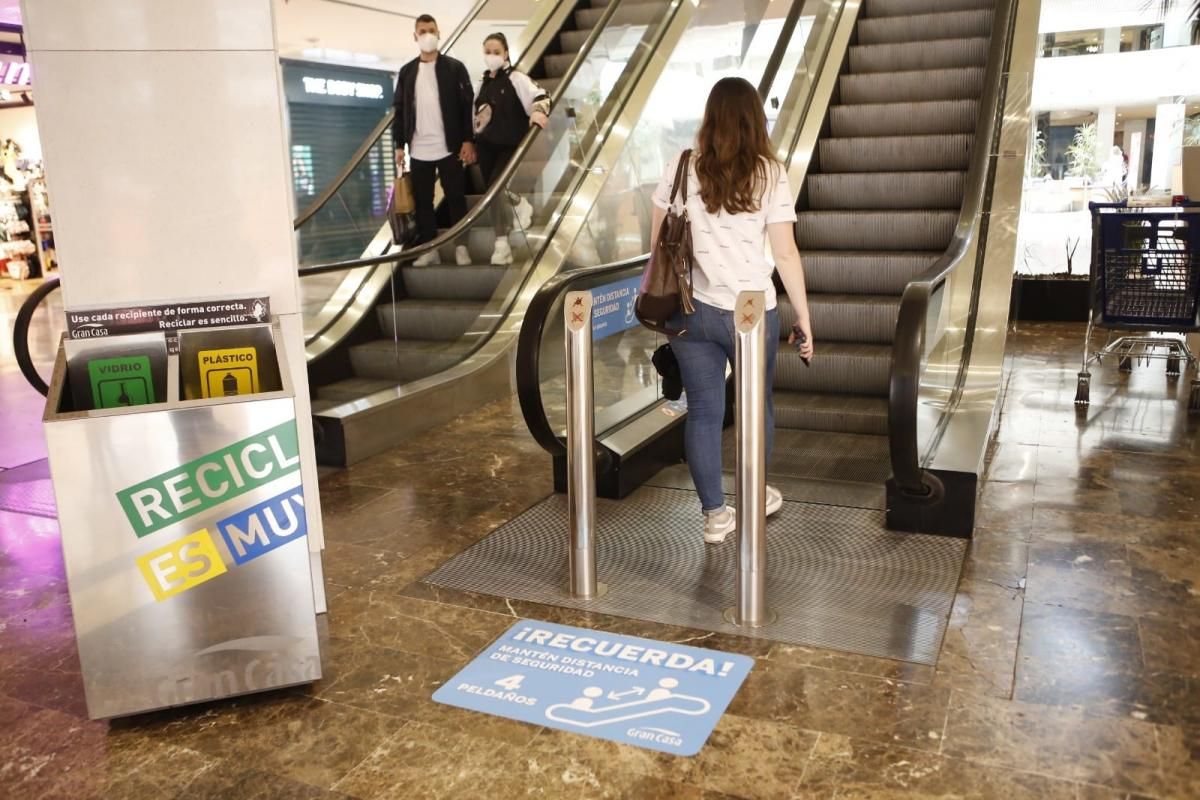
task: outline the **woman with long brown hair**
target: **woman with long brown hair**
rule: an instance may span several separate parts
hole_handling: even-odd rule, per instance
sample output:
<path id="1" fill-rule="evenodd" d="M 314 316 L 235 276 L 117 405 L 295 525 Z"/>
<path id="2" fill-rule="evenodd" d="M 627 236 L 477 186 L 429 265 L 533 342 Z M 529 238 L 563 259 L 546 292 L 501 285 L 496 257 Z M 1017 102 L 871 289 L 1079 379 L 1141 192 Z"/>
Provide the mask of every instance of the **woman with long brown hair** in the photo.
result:
<path id="1" fill-rule="evenodd" d="M 797 317 L 790 339 L 804 359 L 813 356 L 813 340 L 802 265 L 792 229 L 797 217 L 787 174 L 772 152 L 762 102 L 753 85 L 738 77 L 719 80 L 711 91 L 688 170 L 688 195 L 685 208 L 691 224 L 694 257 L 693 290 L 696 313 L 674 320 L 673 325 L 688 331 L 670 342 L 681 370 L 688 407 L 685 438 L 686 457 L 705 517 L 704 537 L 707 543 L 720 544 L 735 527 L 735 511 L 726 505 L 722 485 L 721 427 L 724 419 L 726 366 L 736 358 L 733 311 L 739 291 L 764 291 L 767 299 L 767 456 L 769 461 L 774 431 L 774 412 L 771 394 L 779 337 L 779 319 L 772 273 L 777 269 Z M 655 211 L 652 229 L 655 240 L 670 204 L 680 155 L 668 166 L 654 196 Z M 777 512 L 783 503 L 781 493 L 767 486 L 767 514 Z M 769 240 L 776 264 L 767 260 L 765 244 Z"/>

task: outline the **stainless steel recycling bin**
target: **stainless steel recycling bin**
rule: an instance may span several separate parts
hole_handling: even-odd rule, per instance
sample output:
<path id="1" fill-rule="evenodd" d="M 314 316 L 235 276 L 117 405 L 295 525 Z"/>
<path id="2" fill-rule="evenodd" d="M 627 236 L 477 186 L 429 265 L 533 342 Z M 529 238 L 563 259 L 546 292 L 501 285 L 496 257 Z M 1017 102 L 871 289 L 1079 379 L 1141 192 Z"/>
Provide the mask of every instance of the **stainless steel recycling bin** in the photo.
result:
<path id="1" fill-rule="evenodd" d="M 88 710 L 91 718 L 107 718 L 316 681 L 322 676 L 304 512 L 304 500 L 317 490 L 302 483 L 293 387 L 277 326 L 267 325 L 180 333 L 182 356 L 168 356 L 171 388 L 165 402 L 107 410 L 73 410 L 66 352 L 60 347 L 49 392 L 44 422 Z M 260 394 L 184 401 L 181 383 L 189 336 L 221 338 L 258 348 L 266 367 Z M 109 353 L 121 340 L 108 340 Z"/>

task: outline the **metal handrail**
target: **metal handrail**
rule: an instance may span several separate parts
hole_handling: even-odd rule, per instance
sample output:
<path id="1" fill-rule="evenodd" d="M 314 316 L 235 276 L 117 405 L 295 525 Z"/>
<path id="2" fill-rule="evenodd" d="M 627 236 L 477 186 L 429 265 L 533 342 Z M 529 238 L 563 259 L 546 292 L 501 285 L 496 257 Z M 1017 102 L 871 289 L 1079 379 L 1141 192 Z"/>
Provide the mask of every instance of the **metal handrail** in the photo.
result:
<path id="1" fill-rule="evenodd" d="M 1000 34 L 992 37 L 971 160 L 965 182 L 964 201 L 952 241 L 946 252 L 929 268 L 907 284 L 902 294 L 894 342 L 889 387 L 889 446 L 894 486 L 908 495 L 938 500 L 943 492 L 941 482 L 921 466 L 917 419 L 922 363 L 925 347 L 926 320 L 932 295 L 965 263 L 975 240 L 977 259 L 982 257 L 986 235 L 986 220 L 977 222 L 987 203 L 994 178 L 993 154 L 998 143 L 1006 93 L 1002 81 L 1010 59 L 1016 19 L 1014 0 L 999 0 L 994 31 Z M 969 337 L 961 359 L 954 392 L 959 395 L 971 347 Z M 966 336 L 972 335 L 975 310 L 973 305 Z"/>
<path id="2" fill-rule="evenodd" d="M 44 396 L 48 393 L 48 385 L 41 377 L 33 363 L 29 349 L 28 334 L 33 315 L 37 307 L 50 293 L 59 288 L 61 279 L 54 277 L 46 280 L 25 299 L 18 311 L 14 321 L 13 334 L 14 354 L 21 373 L 35 390 Z"/>
<path id="3" fill-rule="evenodd" d="M 394 118 L 394 109 L 389 109 L 381 120 L 348 160 L 346 164 L 319 196 L 312 201 L 293 221 L 293 230 L 297 229 L 318 213 L 331 198 L 337 193 L 367 154 L 376 144 L 390 126 Z M 477 0 L 477 2 L 450 35 L 444 49 L 449 50 L 474 21 L 489 0 Z"/>
<path id="4" fill-rule="evenodd" d="M 428 242 L 402 251 L 370 257 L 299 268 L 299 273 L 302 277 L 390 263 L 398 264 L 411 261 L 454 240 L 486 213 L 490 213 L 490 204 L 506 187 L 509 181 L 520 166 L 541 129 L 531 122 L 530 127 L 505 167 L 483 196 L 465 216 L 447 230 Z M 606 28 L 621 4 L 620 0 L 615 0 L 608 5 L 592 30 L 551 96 L 552 108 L 556 106 L 585 61 L 595 43 Z"/>

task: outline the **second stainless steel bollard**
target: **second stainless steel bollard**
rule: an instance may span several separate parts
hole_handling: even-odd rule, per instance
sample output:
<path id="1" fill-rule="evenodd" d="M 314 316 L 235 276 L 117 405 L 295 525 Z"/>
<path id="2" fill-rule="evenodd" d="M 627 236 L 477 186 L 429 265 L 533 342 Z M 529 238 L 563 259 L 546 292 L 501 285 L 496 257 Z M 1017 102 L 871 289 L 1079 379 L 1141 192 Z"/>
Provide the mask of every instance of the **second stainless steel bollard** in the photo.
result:
<path id="1" fill-rule="evenodd" d="M 760 627 L 773 621 L 775 616 L 767 607 L 765 593 L 767 559 L 766 542 L 766 393 L 766 309 L 764 291 L 738 293 L 735 309 L 736 358 L 735 370 L 737 422 L 736 505 L 738 550 L 736 574 L 736 605 L 726 612 L 726 619 L 740 626 Z"/>
<path id="2" fill-rule="evenodd" d="M 590 291 L 567 292 L 564 308 L 564 331 L 566 366 L 567 478 L 570 538 L 568 559 L 569 591 L 572 597 L 588 599 L 603 595 L 604 587 L 598 583 L 595 560 L 595 512 L 596 508 L 592 336 L 592 295 Z"/>

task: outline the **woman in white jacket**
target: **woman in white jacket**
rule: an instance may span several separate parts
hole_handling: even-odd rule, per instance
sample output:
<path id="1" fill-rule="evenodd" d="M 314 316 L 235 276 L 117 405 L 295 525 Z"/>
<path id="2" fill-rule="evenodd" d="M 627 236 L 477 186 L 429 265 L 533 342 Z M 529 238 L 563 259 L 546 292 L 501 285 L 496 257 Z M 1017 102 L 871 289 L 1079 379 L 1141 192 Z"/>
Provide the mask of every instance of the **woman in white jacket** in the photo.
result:
<path id="1" fill-rule="evenodd" d="M 475 101 L 475 141 L 478 163 L 489 188 L 511 159 L 531 124 L 545 128 L 550 110 L 550 98 L 530 77 L 514 69 L 509 62 L 509 51 L 506 36 L 501 33 L 493 33 L 484 40 L 484 57 L 487 68 Z M 513 260 L 508 234 L 511 226 L 510 203 L 498 197 L 495 215 L 496 244 L 491 263 L 497 265 L 511 264 Z M 526 228 L 531 224 L 532 207 L 525 198 L 516 199 L 509 197 L 515 204 L 519 223 Z"/>

